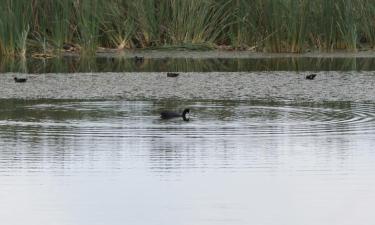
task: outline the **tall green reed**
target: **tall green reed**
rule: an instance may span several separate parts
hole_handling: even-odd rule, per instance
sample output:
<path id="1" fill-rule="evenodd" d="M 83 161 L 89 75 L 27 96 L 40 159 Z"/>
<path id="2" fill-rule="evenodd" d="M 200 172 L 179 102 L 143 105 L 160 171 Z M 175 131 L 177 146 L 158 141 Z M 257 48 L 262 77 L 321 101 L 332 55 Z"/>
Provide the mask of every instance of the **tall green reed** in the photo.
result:
<path id="1" fill-rule="evenodd" d="M 40 48 L 44 51 L 50 50 L 54 48 L 62 48 L 63 44 L 72 41 L 74 34 L 72 29 L 71 24 L 73 24 L 74 8 L 74 0 L 57 1 L 41 0 L 37 0 L 33 6 L 33 25 L 32 29 L 33 31 L 31 35 L 30 47 Z"/>
<path id="2" fill-rule="evenodd" d="M 119 48 L 133 48 L 184 47 L 190 49 L 213 47 L 223 45 L 229 45 L 239 49 L 246 49 L 253 48 L 259 51 L 274 52 L 303 52 L 313 48 L 323 51 L 331 51 L 337 49 L 357 50 L 359 42 L 365 42 L 375 47 L 375 2 L 371 0 L 266 0 L 176 0 L 86 0 L 4 0 L 0 8 L 0 55 L 25 55 L 27 50 L 36 51 L 44 51 L 62 48 L 65 42 L 79 44 L 82 48 L 82 52 L 92 54 L 100 47 Z"/>
<path id="3" fill-rule="evenodd" d="M 25 56 L 27 47 L 26 48 L 27 40 L 30 30 L 30 26 L 29 22 L 31 19 L 31 4 L 25 4 L 25 1 L 21 0 L 4 0 L 0 9 L 0 53 L 3 55 L 16 55 Z"/>
<path id="4" fill-rule="evenodd" d="M 106 2 L 102 0 L 75 0 L 74 3 L 76 24 L 76 37 L 79 43 L 83 48 L 83 53 L 94 54 L 98 46 L 101 35 L 100 28 L 101 23 L 104 17 L 103 4 Z"/>
<path id="5" fill-rule="evenodd" d="M 227 38 L 225 43 L 223 44 L 232 45 L 235 47 L 256 47 L 262 42 L 264 34 L 264 30 L 262 28 L 262 1 L 233 0 L 231 0 L 229 6 L 229 16 L 227 24 L 228 28 L 226 34 Z M 223 0 L 224 3 L 227 0 Z"/>
<path id="6" fill-rule="evenodd" d="M 229 16 L 228 7 L 228 3 L 218 4 L 218 2 L 211 0 L 192 0 L 188 1 L 182 0 L 167 0 L 168 3 L 167 8 L 169 13 L 166 25 L 167 37 L 169 38 L 166 40 L 172 44 L 188 44 L 213 43 L 224 35 L 224 31 L 227 25 L 227 21 Z"/>
<path id="7" fill-rule="evenodd" d="M 375 46 L 375 25 L 374 27 L 375 19 L 375 3 L 371 0 L 364 0 L 363 3 L 365 4 L 360 4 L 357 10 L 357 14 L 360 15 L 359 22 L 360 26 L 358 26 L 359 39 L 373 47 Z"/>
<path id="8" fill-rule="evenodd" d="M 164 13 L 163 9 L 166 0 L 162 1 L 154 0 L 138 0 L 136 1 L 130 1 L 129 6 L 129 17 L 133 18 L 136 24 L 137 28 L 134 34 L 134 38 L 136 41 L 136 46 L 142 48 L 150 46 L 160 45 L 160 40 L 161 34 L 163 30 L 162 24 L 159 22 L 163 19 Z"/>
<path id="9" fill-rule="evenodd" d="M 121 49 L 126 48 L 134 48 L 135 46 L 133 39 L 136 33 L 136 18 L 130 12 L 130 7 L 127 0 L 109 0 L 112 4 L 105 4 L 104 7 L 104 18 L 101 22 L 102 28 L 102 32 L 104 33 L 102 41 L 104 45 L 109 47 Z"/>
<path id="10" fill-rule="evenodd" d="M 350 50 L 354 50 L 354 52 L 357 48 L 357 35 L 358 37 L 357 30 L 358 22 L 356 18 L 355 8 L 354 7 L 353 0 L 340 0 L 342 1 L 337 1 L 336 5 L 336 9 L 338 16 L 337 26 L 338 28 L 340 38 L 343 46 L 342 47 L 347 49 Z"/>

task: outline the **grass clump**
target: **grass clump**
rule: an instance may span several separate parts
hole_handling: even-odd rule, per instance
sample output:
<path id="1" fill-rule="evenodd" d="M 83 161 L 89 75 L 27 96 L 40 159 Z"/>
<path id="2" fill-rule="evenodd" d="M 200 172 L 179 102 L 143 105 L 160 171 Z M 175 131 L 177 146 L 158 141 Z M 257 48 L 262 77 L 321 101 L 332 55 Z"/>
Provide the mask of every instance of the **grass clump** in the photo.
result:
<path id="1" fill-rule="evenodd" d="M 113 0 L 4 0 L 0 9 L 0 55 L 12 56 L 17 55 L 25 56 L 27 52 L 47 52 L 60 50 L 68 43 L 78 46 L 81 52 L 90 55 L 95 54 L 99 47 L 120 49 L 129 48 L 162 48 L 209 49 L 213 48 L 238 49 L 252 49 L 264 52 L 303 52 L 311 50 L 330 51 L 340 49 L 355 51 L 360 48 L 373 48 L 375 44 L 375 2 L 371 0 L 256 0 L 250 1 L 244 0 Z"/>
<path id="2" fill-rule="evenodd" d="M 16 55 L 25 56 L 27 48 L 26 45 L 27 40 L 30 30 L 30 26 L 29 22 L 31 19 L 31 4 L 23 4 L 26 2 L 22 0 L 4 0 L 0 9 L 0 54 L 5 55 L 11 56 Z"/>

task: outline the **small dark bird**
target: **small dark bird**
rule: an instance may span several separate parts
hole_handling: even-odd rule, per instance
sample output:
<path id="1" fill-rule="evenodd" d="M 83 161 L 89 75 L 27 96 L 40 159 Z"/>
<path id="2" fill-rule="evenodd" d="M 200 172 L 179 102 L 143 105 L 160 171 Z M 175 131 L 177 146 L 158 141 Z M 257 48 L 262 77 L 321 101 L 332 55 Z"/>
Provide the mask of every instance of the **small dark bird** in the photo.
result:
<path id="1" fill-rule="evenodd" d="M 162 111 L 160 114 L 161 119 L 170 119 L 174 118 L 183 117 L 181 118 L 185 121 L 189 121 L 189 117 L 190 109 L 186 108 L 182 113 L 182 114 L 176 112 L 168 111 Z"/>
<path id="2" fill-rule="evenodd" d="M 66 51 L 75 51 L 76 47 L 72 44 L 70 43 L 66 43 L 64 42 L 62 47 L 64 47 L 62 48 Z"/>
<path id="3" fill-rule="evenodd" d="M 314 78 L 318 75 L 316 74 L 309 74 L 311 75 L 307 75 L 306 78 L 308 80 L 314 80 Z"/>
<path id="4" fill-rule="evenodd" d="M 135 62 L 138 63 L 143 63 L 144 61 L 144 57 L 142 56 L 135 56 L 134 59 Z"/>
<path id="5" fill-rule="evenodd" d="M 179 76 L 179 73 L 168 72 L 167 75 L 167 77 L 175 77 Z"/>
<path id="6" fill-rule="evenodd" d="M 359 39 L 359 42 L 362 44 L 368 43 L 368 41 L 366 37 L 365 36 L 361 36 Z"/>
<path id="7" fill-rule="evenodd" d="M 14 81 L 17 83 L 25 83 L 27 80 L 27 78 L 20 78 L 14 77 Z"/>

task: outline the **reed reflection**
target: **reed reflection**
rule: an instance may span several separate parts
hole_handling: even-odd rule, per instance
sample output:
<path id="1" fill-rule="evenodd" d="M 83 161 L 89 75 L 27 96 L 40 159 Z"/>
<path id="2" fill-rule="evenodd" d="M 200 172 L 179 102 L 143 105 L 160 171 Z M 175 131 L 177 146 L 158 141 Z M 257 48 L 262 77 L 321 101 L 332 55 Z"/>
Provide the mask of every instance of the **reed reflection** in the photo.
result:
<path id="1" fill-rule="evenodd" d="M 169 71 L 192 72 L 204 72 L 221 71 L 225 72 L 248 71 L 370 71 L 375 70 L 375 58 L 295 58 L 291 57 L 279 58 L 204 58 L 146 58 L 141 62 L 136 62 L 133 58 L 113 57 L 101 57 L 97 58 L 89 57 L 70 57 L 66 57 L 47 59 L 37 59 L 29 58 L 22 61 L 9 58 L 4 58 L 0 59 L 0 72 L 41 73 L 68 73 L 91 72 L 164 72 Z"/>

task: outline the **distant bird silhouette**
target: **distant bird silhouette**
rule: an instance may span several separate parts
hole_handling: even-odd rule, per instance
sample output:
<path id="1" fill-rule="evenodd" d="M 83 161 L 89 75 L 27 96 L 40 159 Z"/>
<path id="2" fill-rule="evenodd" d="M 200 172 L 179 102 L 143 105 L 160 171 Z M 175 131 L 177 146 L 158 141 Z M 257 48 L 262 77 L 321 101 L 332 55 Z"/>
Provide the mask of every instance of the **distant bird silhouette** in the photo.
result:
<path id="1" fill-rule="evenodd" d="M 138 63 L 143 63 L 144 61 L 144 57 L 142 56 L 135 56 L 134 59 L 135 62 Z"/>
<path id="2" fill-rule="evenodd" d="M 363 44 L 367 43 L 368 41 L 366 37 L 365 36 L 361 36 L 359 39 L 359 42 Z"/>
<path id="3" fill-rule="evenodd" d="M 314 78 L 318 75 L 316 74 L 309 74 L 311 75 L 307 75 L 306 78 L 308 80 L 314 80 Z"/>
<path id="4" fill-rule="evenodd" d="M 167 75 L 167 77 L 178 77 L 179 75 L 179 73 L 168 72 Z"/>
<path id="5" fill-rule="evenodd" d="M 25 83 L 27 80 L 27 78 L 20 78 L 14 77 L 14 81 L 17 83 Z"/>
<path id="6" fill-rule="evenodd" d="M 190 113 L 190 109 L 186 108 L 182 113 L 182 114 L 177 112 L 169 111 L 162 111 L 160 114 L 161 119 L 170 119 L 174 118 L 183 117 L 181 118 L 185 121 L 189 121 L 189 117 L 188 114 Z"/>
<path id="7" fill-rule="evenodd" d="M 74 44 L 68 43 L 63 43 L 63 46 L 62 46 L 65 51 L 75 51 L 76 50 L 76 46 Z"/>

